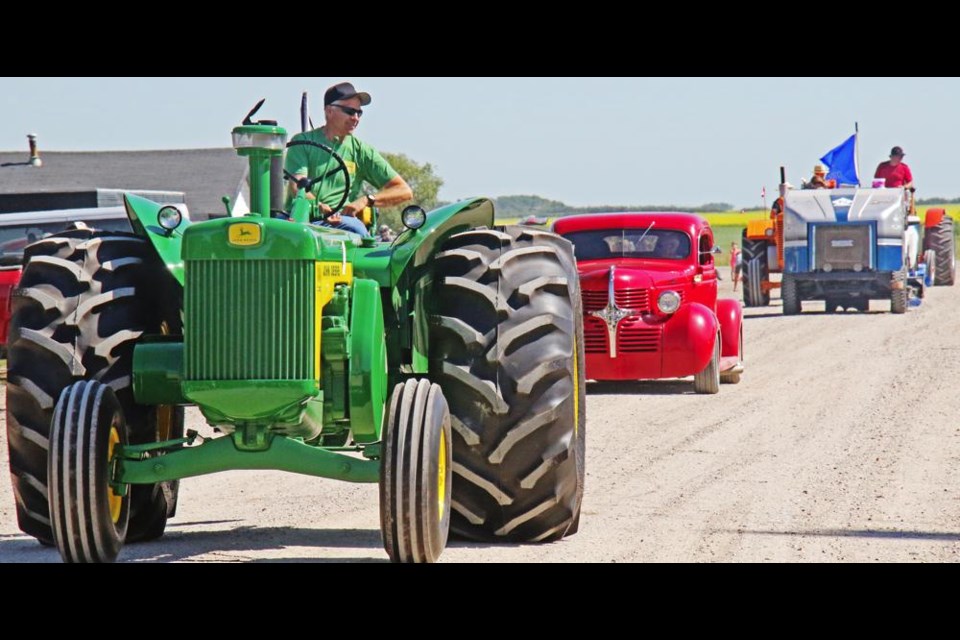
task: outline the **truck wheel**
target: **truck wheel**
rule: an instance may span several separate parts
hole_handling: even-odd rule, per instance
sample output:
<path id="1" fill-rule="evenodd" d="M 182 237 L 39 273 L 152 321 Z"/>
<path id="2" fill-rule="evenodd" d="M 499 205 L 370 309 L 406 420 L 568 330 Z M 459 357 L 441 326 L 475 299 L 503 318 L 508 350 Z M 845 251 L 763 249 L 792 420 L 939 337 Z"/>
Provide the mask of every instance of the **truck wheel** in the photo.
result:
<path id="1" fill-rule="evenodd" d="M 925 229 L 925 247 L 934 250 L 936 255 L 936 262 L 934 286 L 953 286 L 955 281 L 956 263 L 956 249 L 952 218 L 945 215 L 938 225 Z"/>
<path id="2" fill-rule="evenodd" d="M 425 379 L 412 379 L 396 385 L 392 394 L 383 438 L 384 448 L 381 460 L 380 489 L 380 509 L 381 531 L 385 549 L 393 562 L 435 562 L 445 548 L 450 527 L 452 468 L 451 428 L 449 409 L 440 387 Z"/>
<path id="3" fill-rule="evenodd" d="M 450 406 L 453 431 L 453 495 L 451 528 L 458 534 L 475 540 L 548 541 L 570 534 L 579 513 L 585 473 L 585 419 L 582 318 L 579 285 L 571 243 L 555 234 L 519 226 L 468 231 L 448 238 L 434 261 L 433 317 L 430 330 L 430 375 L 443 389 Z"/>
<path id="4" fill-rule="evenodd" d="M 738 384 L 741 379 L 741 373 L 720 373 L 720 382 L 724 384 Z M 738 358 L 738 368 L 742 368 L 743 364 L 743 331 L 741 326 L 738 342 L 738 350 L 737 354 Z"/>
<path id="5" fill-rule="evenodd" d="M 742 278 L 744 307 L 768 306 L 770 302 L 770 292 L 763 290 L 762 283 L 769 280 L 769 266 L 767 260 L 767 242 L 760 240 L 751 240 L 746 237 L 746 229 L 742 234 L 742 249 L 743 267 Z"/>
<path id="6" fill-rule="evenodd" d="M 721 342 L 719 333 L 716 335 L 713 356 L 705 368 L 694 376 L 694 389 L 696 393 L 705 394 L 715 394 L 719 392 L 720 386 L 720 376 L 719 372 L 720 364 L 720 348 Z"/>
<path id="7" fill-rule="evenodd" d="M 906 273 L 904 269 L 893 273 L 893 280 L 895 284 L 899 283 L 900 287 L 891 289 L 891 305 L 890 309 L 891 313 L 898 314 L 906 313 L 908 301 L 908 291 L 906 287 Z"/>
<path id="8" fill-rule="evenodd" d="M 53 407 L 62 391 L 77 380 L 96 380 L 111 387 L 122 405 L 131 444 L 156 441 L 158 408 L 134 404 L 131 375 L 134 342 L 145 332 L 160 333 L 162 323 L 179 327 L 179 301 L 170 302 L 163 293 L 169 290 L 161 277 L 169 277 L 146 240 L 127 233 L 74 230 L 43 239 L 25 249 L 23 274 L 14 295 L 8 347 L 7 432 L 11 475 L 20 529 L 47 544 L 53 543 L 48 501 L 47 462 Z M 131 519 L 127 532 L 128 540 L 156 537 L 162 530 L 158 517 L 175 509 L 175 484 L 169 483 L 131 486 Z M 172 438 L 182 433 L 182 412 L 173 411 Z"/>
<path id="9" fill-rule="evenodd" d="M 127 528 L 130 504 L 129 493 L 122 495 L 116 493 L 111 485 L 111 458 L 116 446 L 126 444 L 126 430 L 121 404 L 109 386 L 95 381 L 80 381 L 65 389 L 56 405 L 50 436 L 49 459 L 49 495 L 51 523 L 54 542 L 65 562 L 113 562 L 121 549 Z"/>
<path id="10" fill-rule="evenodd" d="M 784 274 L 781 285 L 781 292 L 784 315 L 796 315 L 800 313 L 802 309 L 796 282 L 789 274 Z"/>

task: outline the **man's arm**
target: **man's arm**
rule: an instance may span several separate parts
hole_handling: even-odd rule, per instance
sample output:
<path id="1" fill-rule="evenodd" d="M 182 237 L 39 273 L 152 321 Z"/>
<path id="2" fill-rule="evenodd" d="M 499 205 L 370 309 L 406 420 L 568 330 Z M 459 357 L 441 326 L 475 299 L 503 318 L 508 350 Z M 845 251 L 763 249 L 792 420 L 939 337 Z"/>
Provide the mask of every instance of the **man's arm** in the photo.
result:
<path id="1" fill-rule="evenodd" d="M 912 173 L 908 166 L 904 163 L 902 163 L 903 168 L 904 172 L 904 177 L 903 175 L 905 181 L 903 185 L 904 188 L 909 189 L 913 188 L 913 178 Z"/>
<path id="2" fill-rule="evenodd" d="M 381 189 L 373 194 L 377 206 L 392 206 L 401 204 L 412 199 L 413 195 L 412 190 L 406 182 L 400 175 L 396 175 L 383 185 Z M 346 205 L 343 209 L 344 214 L 352 216 L 357 216 L 368 204 L 368 199 L 366 195 L 362 195 L 356 200 Z"/>

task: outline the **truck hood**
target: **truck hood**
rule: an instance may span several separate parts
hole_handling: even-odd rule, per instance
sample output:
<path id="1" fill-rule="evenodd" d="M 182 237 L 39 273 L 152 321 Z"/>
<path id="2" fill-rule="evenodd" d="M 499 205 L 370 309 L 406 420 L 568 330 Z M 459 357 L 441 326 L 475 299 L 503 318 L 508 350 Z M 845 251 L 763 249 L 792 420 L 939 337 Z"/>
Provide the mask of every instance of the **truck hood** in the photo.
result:
<path id="1" fill-rule="evenodd" d="M 690 283 L 696 272 L 696 267 L 688 264 L 678 265 L 676 261 L 638 260 L 610 260 L 606 261 L 592 261 L 588 263 L 579 263 L 578 268 L 583 288 L 590 289 L 607 288 L 610 268 L 615 267 L 616 280 L 619 286 L 631 288 L 662 288 L 674 286 L 679 287 Z"/>

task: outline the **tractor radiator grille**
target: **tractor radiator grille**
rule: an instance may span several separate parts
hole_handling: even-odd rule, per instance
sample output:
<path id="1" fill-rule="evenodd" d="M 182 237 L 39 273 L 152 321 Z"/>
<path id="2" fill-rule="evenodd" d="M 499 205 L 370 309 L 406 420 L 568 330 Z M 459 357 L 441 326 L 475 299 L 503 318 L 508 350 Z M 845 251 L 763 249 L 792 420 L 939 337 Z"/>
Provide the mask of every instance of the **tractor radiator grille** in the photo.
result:
<path id="1" fill-rule="evenodd" d="M 870 227 L 866 225 L 816 225 L 814 245 L 815 257 L 815 269 L 821 271 L 856 271 L 867 270 L 872 267 L 870 260 L 871 249 L 870 234 Z"/>
<path id="2" fill-rule="evenodd" d="M 185 268 L 185 379 L 190 380 L 244 380 L 249 379 L 282 380 L 314 378 L 315 270 L 313 261 L 273 260 L 269 261 L 187 261 Z"/>

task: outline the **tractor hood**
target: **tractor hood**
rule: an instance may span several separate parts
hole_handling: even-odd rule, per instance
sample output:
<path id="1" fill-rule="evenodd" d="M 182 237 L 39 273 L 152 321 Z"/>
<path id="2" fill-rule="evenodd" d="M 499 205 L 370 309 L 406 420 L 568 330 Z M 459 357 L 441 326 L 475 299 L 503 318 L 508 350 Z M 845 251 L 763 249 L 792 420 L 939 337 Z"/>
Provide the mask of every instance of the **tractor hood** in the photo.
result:
<path id="1" fill-rule="evenodd" d="M 806 241 L 808 225 L 822 223 L 852 223 L 875 222 L 878 238 L 898 238 L 903 234 L 906 215 L 909 209 L 904 189 L 898 188 L 863 189 L 853 188 L 836 189 L 818 189 L 789 191 L 785 197 L 784 236 L 786 241 Z"/>

